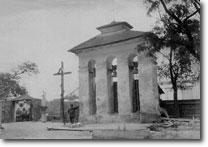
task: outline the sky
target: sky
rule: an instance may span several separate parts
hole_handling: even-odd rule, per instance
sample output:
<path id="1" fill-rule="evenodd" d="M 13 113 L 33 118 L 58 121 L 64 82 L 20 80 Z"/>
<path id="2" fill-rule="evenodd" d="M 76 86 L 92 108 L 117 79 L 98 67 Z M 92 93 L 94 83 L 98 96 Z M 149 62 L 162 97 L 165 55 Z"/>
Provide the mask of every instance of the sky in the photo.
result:
<path id="1" fill-rule="evenodd" d="M 38 66 L 40 73 L 32 76 L 26 76 L 19 82 L 28 89 L 30 96 L 40 99 L 44 89 L 47 99 L 51 100 L 56 98 L 60 98 L 60 76 L 53 76 L 53 74 L 57 72 L 60 67 L 61 61 L 64 61 L 64 65 L 65 71 L 71 71 L 73 74 L 65 76 L 65 94 L 69 94 L 73 90 L 78 88 L 79 83 L 78 74 L 78 57 L 74 54 L 66 51 L 88 39 L 93 37 L 99 33 L 96 27 L 111 23 L 113 21 L 126 21 L 132 25 L 136 31 L 150 31 L 155 24 L 156 18 L 147 16 L 147 10 L 142 0 L 0 0 L 0 72 L 9 72 L 18 65 L 26 61 L 35 62 Z"/>

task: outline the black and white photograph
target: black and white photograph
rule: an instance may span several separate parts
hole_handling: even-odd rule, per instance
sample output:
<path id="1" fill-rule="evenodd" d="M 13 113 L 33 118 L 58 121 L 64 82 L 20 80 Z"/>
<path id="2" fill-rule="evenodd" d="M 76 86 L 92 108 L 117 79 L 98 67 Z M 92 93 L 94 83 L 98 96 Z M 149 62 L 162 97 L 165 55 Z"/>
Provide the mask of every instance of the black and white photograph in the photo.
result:
<path id="1" fill-rule="evenodd" d="M 69 140 L 148 140 L 193 140 L 198 141 L 202 139 L 201 123 L 202 119 L 201 84 L 202 76 L 200 72 L 203 48 L 201 44 L 200 15 L 202 14 L 200 0 L 0 0 L 0 139 L 7 140 L 58 140 L 62 139 Z"/>

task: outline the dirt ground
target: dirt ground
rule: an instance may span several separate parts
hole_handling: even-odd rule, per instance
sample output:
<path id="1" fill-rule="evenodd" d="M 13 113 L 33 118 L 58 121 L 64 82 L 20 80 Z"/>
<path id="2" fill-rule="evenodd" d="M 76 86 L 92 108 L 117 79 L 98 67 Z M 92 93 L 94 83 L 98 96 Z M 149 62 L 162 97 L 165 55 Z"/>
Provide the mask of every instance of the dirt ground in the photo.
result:
<path id="1" fill-rule="evenodd" d="M 178 124 L 177 127 L 166 127 L 168 128 L 160 127 L 156 128 L 151 126 L 154 124 L 125 123 L 127 124 L 120 123 L 108 124 L 94 124 L 84 125 L 80 127 L 76 128 L 71 128 L 69 124 L 65 125 L 65 127 L 62 123 L 54 122 L 49 122 L 45 123 L 39 122 L 16 122 L 14 123 L 6 123 L 1 125 L 5 128 L 0 131 L 0 138 L 3 139 L 134 139 L 132 140 L 141 139 L 200 139 L 200 122 L 196 122 L 182 123 Z M 54 128 L 59 130 L 49 130 L 46 128 Z"/>

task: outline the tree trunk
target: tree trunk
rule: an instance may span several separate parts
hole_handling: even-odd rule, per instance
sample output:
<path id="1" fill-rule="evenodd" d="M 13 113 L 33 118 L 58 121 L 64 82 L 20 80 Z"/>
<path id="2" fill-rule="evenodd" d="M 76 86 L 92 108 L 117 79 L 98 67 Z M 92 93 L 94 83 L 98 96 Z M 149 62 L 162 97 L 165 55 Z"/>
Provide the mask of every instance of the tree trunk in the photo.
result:
<path id="1" fill-rule="evenodd" d="M 174 92 L 173 90 L 174 102 L 174 107 L 175 113 L 175 117 L 178 118 L 180 117 L 179 105 L 178 100 L 178 91 L 176 90 L 178 90 L 176 85 L 174 85 L 173 88 Z"/>

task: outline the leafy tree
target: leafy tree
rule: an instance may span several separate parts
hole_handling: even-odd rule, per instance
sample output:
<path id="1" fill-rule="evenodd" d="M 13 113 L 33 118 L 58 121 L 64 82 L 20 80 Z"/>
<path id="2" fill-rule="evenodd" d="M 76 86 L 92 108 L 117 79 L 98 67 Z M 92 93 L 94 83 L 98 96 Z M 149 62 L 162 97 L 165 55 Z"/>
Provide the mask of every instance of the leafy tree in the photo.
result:
<path id="1" fill-rule="evenodd" d="M 37 74 L 39 72 L 36 64 L 31 62 L 24 62 L 15 69 L 10 73 L 0 73 L 0 99 L 7 98 L 10 93 L 14 95 L 14 96 L 18 96 L 22 95 L 27 94 L 27 92 L 26 88 L 20 85 L 19 86 L 19 81 L 22 77 L 23 75 L 28 74 L 28 75 Z"/>
<path id="2" fill-rule="evenodd" d="M 19 65 L 18 65 L 16 69 L 13 69 L 12 74 L 13 78 L 16 79 L 20 79 L 22 75 L 26 74 L 30 76 L 30 75 L 39 73 L 38 67 L 37 67 L 36 63 L 30 62 L 28 61 L 23 63 Z"/>
<path id="3" fill-rule="evenodd" d="M 180 48 L 186 50 L 198 60 L 200 61 L 200 1 L 198 0 L 144 0 L 148 7 L 148 13 L 150 16 L 152 12 L 158 12 L 160 16 L 160 20 L 158 22 L 160 23 L 160 27 L 158 27 L 158 31 L 161 33 L 163 30 L 166 35 L 166 31 L 171 31 L 171 32 L 167 34 L 175 36 L 172 38 L 171 43 L 173 43 L 177 46 L 181 46 L 184 48 Z M 163 35 L 158 37 L 163 41 L 163 42 L 168 41 L 165 37 L 167 36 Z M 168 29 L 169 30 L 165 29 L 159 30 L 163 27 L 167 27 Z"/>
<path id="4" fill-rule="evenodd" d="M 182 50 L 185 52 L 183 54 L 179 52 L 183 51 L 178 48 L 177 49 L 171 48 L 170 49 L 169 47 L 168 52 L 166 48 L 166 62 L 161 63 L 158 70 L 159 77 L 162 79 L 170 79 L 172 84 L 173 92 L 174 103 L 175 113 L 175 117 L 180 117 L 178 99 L 178 89 L 185 89 L 187 86 L 187 84 L 193 84 L 199 77 L 199 73 L 194 72 L 192 66 L 196 65 L 196 63 L 194 59 L 191 59 L 190 61 L 189 52 L 188 54 L 186 50 Z M 164 52 L 163 55 L 165 54 Z"/>
<path id="5" fill-rule="evenodd" d="M 158 11 L 160 18 L 153 29 L 153 33 L 146 34 L 146 39 L 151 43 L 147 46 L 145 44 L 138 46 L 139 51 L 149 49 L 151 53 L 155 52 L 159 53 L 166 58 L 166 62 L 159 66 L 159 78 L 165 78 L 170 79 L 172 84 L 174 101 L 175 112 L 175 116 L 179 118 L 178 95 L 178 88 L 185 88 L 187 83 L 188 82 L 192 82 L 199 78 L 199 73 L 197 73 L 192 70 L 192 66 L 199 64 L 200 60 L 200 4 L 198 0 L 145 0 L 145 2 L 148 6 L 148 14 L 151 14 L 153 12 Z"/>

